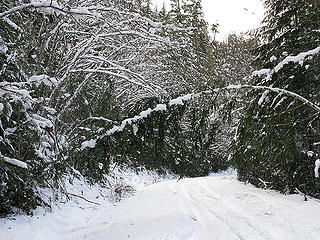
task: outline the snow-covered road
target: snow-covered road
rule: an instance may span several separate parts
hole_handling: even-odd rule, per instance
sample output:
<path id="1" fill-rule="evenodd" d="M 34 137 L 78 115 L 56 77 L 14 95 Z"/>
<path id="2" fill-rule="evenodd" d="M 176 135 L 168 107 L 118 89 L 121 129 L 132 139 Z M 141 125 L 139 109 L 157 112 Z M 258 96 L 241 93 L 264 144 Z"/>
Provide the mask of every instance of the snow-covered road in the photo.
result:
<path id="1" fill-rule="evenodd" d="M 189 179 L 175 180 L 154 184 L 143 189 L 134 196 L 109 209 L 102 221 L 65 234 L 65 240 L 122 240 L 126 239 L 143 240 L 212 240 L 216 239 L 227 240 L 257 240 L 261 239 L 290 240 L 305 240 L 320 239 L 320 202 L 316 200 L 303 201 L 303 197 L 298 195 L 285 196 L 273 191 L 262 190 L 240 182 L 231 176 L 225 177 L 220 176 Z"/>

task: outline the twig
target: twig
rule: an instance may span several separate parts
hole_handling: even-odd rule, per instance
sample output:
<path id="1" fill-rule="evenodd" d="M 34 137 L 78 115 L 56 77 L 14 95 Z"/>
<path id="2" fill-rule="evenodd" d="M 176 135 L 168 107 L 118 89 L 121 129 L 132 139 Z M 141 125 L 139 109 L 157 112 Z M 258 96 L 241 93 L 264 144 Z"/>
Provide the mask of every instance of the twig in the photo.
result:
<path id="1" fill-rule="evenodd" d="M 96 205 L 100 205 L 100 204 L 87 199 L 85 197 L 81 196 L 80 196 L 76 194 L 65 192 L 68 196 L 69 195 L 80 198 L 88 202 Z"/>
<path id="2" fill-rule="evenodd" d="M 260 178 L 257 179 L 264 185 L 264 189 L 268 189 L 267 183 L 268 184 L 270 184 L 270 182 L 265 181 Z"/>
<path id="3" fill-rule="evenodd" d="M 297 193 L 304 196 L 304 201 L 308 201 L 308 199 L 305 193 L 302 192 L 297 188 L 294 189 L 298 192 Z"/>

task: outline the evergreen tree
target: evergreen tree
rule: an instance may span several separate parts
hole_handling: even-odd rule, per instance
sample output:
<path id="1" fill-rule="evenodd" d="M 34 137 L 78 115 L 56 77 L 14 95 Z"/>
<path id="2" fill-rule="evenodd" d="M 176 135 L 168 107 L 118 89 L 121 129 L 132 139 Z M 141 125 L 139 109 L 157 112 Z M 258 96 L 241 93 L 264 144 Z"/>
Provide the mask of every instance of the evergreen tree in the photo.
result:
<path id="1" fill-rule="evenodd" d="M 249 181 L 259 186 L 264 186 L 267 182 L 269 187 L 286 192 L 293 192 L 297 189 L 307 194 L 319 197 L 319 184 L 315 181 L 313 176 L 314 158 L 308 156 L 311 150 L 316 155 L 320 149 L 316 147 L 320 134 L 317 124 L 319 120 L 319 115 L 298 101 L 276 93 L 266 91 L 258 96 L 252 93 L 253 98 L 247 108 L 238 129 L 237 143 L 234 147 L 233 163 L 237 166 L 240 180 Z M 320 5 L 318 1 L 307 0 L 298 1 L 269 0 L 265 2 L 268 9 L 268 14 L 265 20 L 265 26 L 260 34 L 262 44 L 256 51 L 257 57 L 255 63 L 256 69 L 267 68 L 272 70 L 265 78 L 257 77 L 251 84 L 277 87 L 294 92 L 314 102 L 319 102 L 319 76 L 320 72 L 319 63 L 319 55 L 313 55 L 307 58 L 303 58 L 298 62 L 290 62 L 288 56 L 295 56 L 318 47 L 320 42 L 320 35 L 319 31 L 320 25 Z"/>
<path id="2" fill-rule="evenodd" d="M 48 113 L 52 110 L 45 107 L 45 99 L 50 93 L 56 81 L 47 75 L 51 73 L 52 67 L 59 56 L 45 48 L 45 36 L 52 30 L 55 20 L 53 15 L 45 16 L 37 11 L 31 11 L 26 9 L 17 14 L 4 17 L 0 21 L 0 66 L 0 103 L 1 107 L 0 116 L 0 179 L 2 183 L 0 187 L 0 215 L 5 215 L 13 211 L 12 206 L 19 211 L 29 212 L 39 204 L 44 204 L 37 191 L 38 185 L 44 185 L 53 178 L 47 173 L 54 170 L 49 166 L 51 161 L 56 154 L 54 138 L 51 131 L 52 123 Z M 0 11 L 6 11 L 14 6 L 13 1 L 3 1 Z"/>

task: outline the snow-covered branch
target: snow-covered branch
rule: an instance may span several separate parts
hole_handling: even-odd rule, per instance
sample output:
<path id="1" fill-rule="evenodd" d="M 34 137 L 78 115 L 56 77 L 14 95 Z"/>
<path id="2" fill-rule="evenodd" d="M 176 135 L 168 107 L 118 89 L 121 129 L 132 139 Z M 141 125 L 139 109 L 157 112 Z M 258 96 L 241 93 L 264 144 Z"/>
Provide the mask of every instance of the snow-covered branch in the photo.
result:
<path id="1" fill-rule="evenodd" d="M 167 106 L 164 104 L 157 104 L 155 108 L 151 109 L 152 108 L 148 108 L 147 110 L 140 112 L 140 114 L 135 116 L 132 118 L 128 118 L 122 121 L 120 125 L 113 126 L 111 129 L 107 130 L 107 132 L 101 136 L 96 139 L 92 139 L 88 141 L 83 142 L 81 146 L 81 149 L 83 149 L 87 147 L 91 148 L 95 147 L 96 143 L 98 139 L 101 139 L 107 136 L 109 136 L 117 132 L 120 132 L 124 130 L 124 129 L 127 125 L 131 125 L 136 122 L 142 119 L 147 117 L 153 112 L 161 111 L 165 111 L 167 110 Z"/>
<path id="2" fill-rule="evenodd" d="M 100 15 L 90 12 L 87 8 L 81 8 L 71 9 L 64 7 L 60 6 L 57 2 L 57 1 L 48 0 L 44 0 L 38 2 L 34 1 L 30 1 L 32 2 L 28 4 L 23 4 L 12 8 L 4 12 L 0 13 L 0 18 L 2 18 L 25 9 L 32 8 L 50 8 L 59 12 L 74 14 L 79 15 L 84 15 L 91 16 L 100 17 Z"/>
<path id="3" fill-rule="evenodd" d="M 150 108 L 131 118 L 128 118 L 122 121 L 120 125 L 113 126 L 111 129 L 107 130 L 107 132 L 96 139 L 92 139 L 88 141 L 83 142 L 81 146 L 81 150 L 87 147 L 91 148 L 95 147 L 97 140 L 113 134 L 119 132 L 123 131 L 127 125 L 131 125 L 136 122 L 144 118 L 148 117 L 151 113 L 159 111 L 167 111 L 167 106 L 179 105 L 183 105 L 187 101 L 191 100 L 200 96 L 200 95 L 204 95 L 216 93 L 224 91 L 245 89 L 260 90 L 266 90 L 283 94 L 291 97 L 302 102 L 313 109 L 320 114 L 320 107 L 307 99 L 293 92 L 283 89 L 264 86 L 244 85 L 231 85 L 221 88 L 216 88 L 211 90 L 203 91 L 199 93 L 194 93 L 185 95 L 171 100 L 166 104 L 160 104 L 156 105 L 156 107 L 152 109 Z"/>
<path id="4" fill-rule="evenodd" d="M 29 4 L 25 4 L 18 6 L 12 8 L 4 12 L 0 13 L 0 18 L 2 18 L 11 14 L 22 10 L 25 9 L 33 7 L 36 7 L 31 3 Z M 42 7 L 44 7 L 43 5 Z"/>
<path id="5" fill-rule="evenodd" d="M 215 89 L 212 91 L 218 91 L 226 89 L 228 90 L 231 89 L 249 89 L 262 90 L 266 90 L 274 92 L 281 93 L 285 95 L 289 96 L 301 101 L 308 106 L 320 113 L 320 107 L 302 96 L 290 91 L 283 89 L 265 86 L 244 85 L 230 85 L 230 86 L 223 88 L 219 89 Z"/>
<path id="6" fill-rule="evenodd" d="M 12 158 L 7 157 L 3 156 L 0 152 L 0 159 L 2 158 L 5 162 L 9 163 L 18 167 L 27 169 L 28 167 L 29 166 L 25 163 L 19 160 Z"/>
<path id="7" fill-rule="evenodd" d="M 320 46 L 317 47 L 317 48 L 304 52 L 301 53 L 295 56 L 289 56 L 287 57 L 276 65 L 274 68 L 270 69 L 263 69 L 256 71 L 254 71 L 252 75 L 257 76 L 266 75 L 266 79 L 268 80 L 271 79 L 272 75 L 280 70 L 286 65 L 290 63 L 298 63 L 301 65 L 302 65 L 306 58 L 320 53 Z"/>
<path id="8" fill-rule="evenodd" d="M 132 79 L 122 74 L 116 73 L 112 71 L 96 69 L 86 69 L 82 70 L 74 70 L 70 72 L 77 72 L 94 73 L 101 73 L 105 74 L 119 78 L 123 79 L 130 83 L 149 90 L 152 92 L 154 92 L 153 88 L 142 83 L 137 81 L 138 80 Z M 117 69 L 120 70 L 124 70 L 122 69 Z"/>

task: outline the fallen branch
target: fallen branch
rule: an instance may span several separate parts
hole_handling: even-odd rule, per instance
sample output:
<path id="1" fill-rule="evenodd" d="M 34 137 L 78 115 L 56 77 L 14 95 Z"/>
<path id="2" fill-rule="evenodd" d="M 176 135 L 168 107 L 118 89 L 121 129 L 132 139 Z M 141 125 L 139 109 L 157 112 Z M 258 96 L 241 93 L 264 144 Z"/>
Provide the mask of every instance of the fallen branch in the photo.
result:
<path id="1" fill-rule="evenodd" d="M 283 94 L 294 98 L 302 102 L 308 106 L 313 109 L 318 113 L 320 113 L 320 107 L 309 100 L 293 92 L 284 89 L 276 88 L 265 86 L 243 85 L 231 85 L 226 87 L 203 91 L 199 93 L 194 93 L 185 95 L 171 100 L 166 104 L 160 104 L 156 105 L 156 107 L 152 109 L 150 108 L 131 118 L 128 118 L 122 121 L 121 124 L 114 126 L 108 130 L 103 135 L 99 136 L 95 139 L 91 139 L 88 141 L 83 142 L 81 146 L 81 151 L 87 147 L 94 148 L 96 145 L 97 140 L 101 139 L 107 136 L 110 136 L 115 133 L 123 131 L 127 125 L 131 125 L 136 122 L 140 120 L 149 116 L 152 112 L 163 111 L 167 111 L 167 106 L 180 105 L 184 105 L 184 102 L 191 100 L 205 94 L 209 94 L 218 93 L 222 91 L 235 90 L 245 89 L 262 90 L 275 92 Z"/>
<path id="2" fill-rule="evenodd" d="M 100 204 L 87 199 L 85 197 L 77 195 L 77 194 L 70 193 L 66 192 L 67 195 L 69 195 L 80 198 L 88 202 L 96 205 L 100 205 Z"/>

